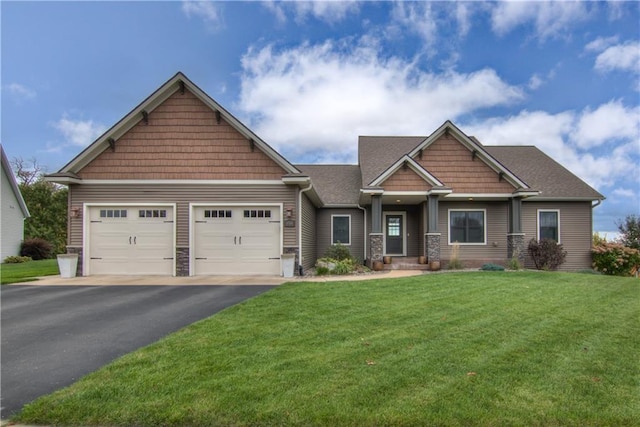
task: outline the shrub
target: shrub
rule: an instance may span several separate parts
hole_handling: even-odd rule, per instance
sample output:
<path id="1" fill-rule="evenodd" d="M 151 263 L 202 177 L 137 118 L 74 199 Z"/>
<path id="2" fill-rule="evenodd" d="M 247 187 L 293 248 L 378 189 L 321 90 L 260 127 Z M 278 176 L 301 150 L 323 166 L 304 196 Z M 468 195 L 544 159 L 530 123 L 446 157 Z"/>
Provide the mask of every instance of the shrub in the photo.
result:
<path id="1" fill-rule="evenodd" d="M 23 241 L 21 245 L 20 256 L 27 256 L 35 260 L 39 260 L 51 258 L 53 246 L 47 241 L 43 239 L 39 238 L 31 238 Z"/>
<path id="2" fill-rule="evenodd" d="M 504 271 L 505 269 L 503 266 L 491 263 L 488 263 L 481 266 L 480 270 L 485 271 Z"/>
<path id="3" fill-rule="evenodd" d="M 9 256 L 5 258 L 4 263 L 23 263 L 27 262 L 32 261 L 32 258 L 28 256 Z"/>
<path id="4" fill-rule="evenodd" d="M 508 267 L 510 270 L 514 270 L 517 271 L 522 269 L 522 266 L 518 258 L 514 257 L 509 260 Z"/>
<path id="5" fill-rule="evenodd" d="M 555 270 L 564 263 L 567 254 L 562 245 L 551 239 L 543 239 L 539 240 L 533 239 L 529 242 L 528 250 L 533 260 L 535 265 L 538 270 Z"/>
<path id="6" fill-rule="evenodd" d="M 593 262 L 593 266 L 596 270 L 608 275 L 629 276 L 637 272 L 640 267 L 640 251 L 623 245 L 618 243 L 610 243 L 605 241 L 593 246 L 591 250 Z"/>
<path id="7" fill-rule="evenodd" d="M 331 272 L 331 274 L 339 275 L 352 274 L 355 268 L 355 262 L 351 259 L 344 259 L 342 260 L 336 260 L 336 264 L 334 268 Z"/>
<path id="8" fill-rule="evenodd" d="M 326 258 L 330 258 L 339 261 L 349 259 L 353 259 L 352 255 L 347 247 L 339 243 L 329 246 L 326 251 L 324 255 Z"/>
<path id="9" fill-rule="evenodd" d="M 322 275 L 326 274 L 341 275 L 350 274 L 354 272 L 356 269 L 357 262 L 353 259 L 347 259 L 339 260 L 325 257 L 317 260 L 316 265 L 316 275 Z"/>
<path id="10" fill-rule="evenodd" d="M 319 266 L 317 267 L 316 268 L 316 275 L 321 276 L 323 276 L 329 274 L 329 270 L 327 267 L 323 266 Z"/>

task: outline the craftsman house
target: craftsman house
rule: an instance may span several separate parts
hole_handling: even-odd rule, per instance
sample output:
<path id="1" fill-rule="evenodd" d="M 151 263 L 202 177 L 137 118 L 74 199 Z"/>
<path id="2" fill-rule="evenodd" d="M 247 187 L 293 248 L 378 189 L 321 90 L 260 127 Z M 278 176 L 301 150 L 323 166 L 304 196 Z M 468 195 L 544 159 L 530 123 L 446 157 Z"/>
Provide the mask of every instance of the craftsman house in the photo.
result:
<path id="1" fill-rule="evenodd" d="M 531 238 L 551 237 L 562 243 L 568 253 L 565 269 L 589 268 L 593 209 L 604 197 L 534 146 L 486 146 L 448 121 L 428 136 L 392 137 L 360 136 L 357 165 L 293 165 L 182 74 L 178 73 L 61 169 L 46 179 L 69 186 L 69 222 L 68 251 L 80 254 L 79 274 L 120 274 L 207 275 L 220 274 L 282 274 L 281 254 L 294 254 L 301 268 L 310 269 L 330 244 L 346 244 L 354 256 L 370 264 L 388 254 L 398 259 L 423 256 L 447 264 L 454 242 L 459 247 L 460 259 L 470 267 L 486 262 L 505 263 L 514 256 L 527 263 L 526 246 Z"/>

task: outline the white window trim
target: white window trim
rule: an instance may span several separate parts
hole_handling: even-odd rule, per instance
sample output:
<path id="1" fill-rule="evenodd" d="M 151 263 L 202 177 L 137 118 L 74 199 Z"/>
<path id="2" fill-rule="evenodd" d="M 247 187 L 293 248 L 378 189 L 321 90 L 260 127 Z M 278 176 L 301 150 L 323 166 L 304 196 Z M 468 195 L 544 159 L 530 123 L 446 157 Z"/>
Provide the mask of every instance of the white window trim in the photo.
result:
<path id="1" fill-rule="evenodd" d="M 334 242 L 334 229 L 333 231 L 334 225 L 334 218 L 337 217 L 348 217 L 349 221 L 349 243 L 340 242 L 341 245 L 346 246 L 351 246 L 352 236 L 351 215 L 349 214 L 332 214 L 331 217 L 331 236 L 330 240 L 332 245 L 336 244 L 339 242 Z"/>
<path id="2" fill-rule="evenodd" d="M 488 225 L 487 214 L 486 209 L 479 209 L 448 209 L 447 218 L 448 227 L 447 225 L 448 244 L 450 246 L 456 243 L 462 246 L 487 246 L 487 231 Z M 484 220 L 483 227 L 483 242 L 479 243 L 474 243 L 454 242 L 451 241 L 451 212 L 482 212 Z"/>
<path id="3" fill-rule="evenodd" d="M 406 256 L 407 252 L 407 220 L 405 211 L 383 211 L 383 254 L 391 256 Z M 389 254 L 386 247 L 387 233 L 387 216 L 395 216 L 397 215 L 402 216 L 402 228 L 403 248 L 401 254 Z"/>
<path id="4" fill-rule="evenodd" d="M 561 224 L 560 209 L 537 209 L 536 222 L 536 232 L 537 240 L 540 241 L 540 214 L 548 212 L 555 212 L 557 215 L 558 240 L 557 243 L 561 245 Z"/>

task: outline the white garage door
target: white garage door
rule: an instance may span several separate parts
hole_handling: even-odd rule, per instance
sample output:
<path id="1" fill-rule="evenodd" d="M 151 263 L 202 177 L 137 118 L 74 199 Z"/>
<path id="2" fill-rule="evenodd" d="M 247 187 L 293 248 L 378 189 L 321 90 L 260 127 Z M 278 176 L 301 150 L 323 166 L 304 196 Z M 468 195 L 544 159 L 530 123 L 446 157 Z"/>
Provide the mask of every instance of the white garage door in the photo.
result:
<path id="1" fill-rule="evenodd" d="M 255 274 L 280 275 L 281 271 L 280 263 L 281 237 L 280 206 L 224 207 L 202 206 L 193 208 L 193 217 L 194 275 L 218 275 L 222 274 L 237 275 Z"/>
<path id="2" fill-rule="evenodd" d="M 90 219 L 89 232 L 89 274 L 96 274 L 159 275 L 174 275 L 174 212 L 172 206 L 101 206 L 89 208 Z"/>

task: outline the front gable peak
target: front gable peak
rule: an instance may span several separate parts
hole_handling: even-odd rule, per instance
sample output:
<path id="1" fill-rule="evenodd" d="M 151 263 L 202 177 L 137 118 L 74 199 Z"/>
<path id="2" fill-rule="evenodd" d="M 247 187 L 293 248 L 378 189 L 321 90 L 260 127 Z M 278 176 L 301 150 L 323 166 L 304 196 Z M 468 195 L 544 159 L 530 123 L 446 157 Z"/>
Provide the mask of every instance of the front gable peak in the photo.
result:
<path id="1" fill-rule="evenodd" d="M 90 178 L 98 177 L 118 161 L 116 153 L 120 150 L 126 160 L 145 162 L 146 174 L 139 174 L 142 179 L 163 179 L 166 172 L 169 178 L 187 177 L 183 171 L 173 170 L 178 166 L 174 164 L 163 169 L 163 155 L 178 160 L 189 155 L 201 163 L 202 172 L 188 177 L 196 179 L 205 179 L 207 169 L 218 156 L 207 152 L 208 145 L 219 143 L 227 146 L 214 149 L 222 153 L 221 161 L 228 164 L 230 160 L 246 163 L 248 167 L 253 167 L 254 180 L 264 176 L 276 177 L 299 173 L 295 167 L 190 80 L 183 73 L 178 72 L 59 171 L 51 176 L 54 181 L 56 176 L 75 175 Z M 193 146 L 180 146 L 180 142 L 189 134 L 197 136 Z M 139 175 L 123 169 L 131 178 Z M 162 155 L 146 155 L 160 150 Z M 221 170 L 223 174 L 229 173 Z"/>

